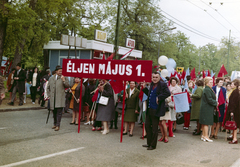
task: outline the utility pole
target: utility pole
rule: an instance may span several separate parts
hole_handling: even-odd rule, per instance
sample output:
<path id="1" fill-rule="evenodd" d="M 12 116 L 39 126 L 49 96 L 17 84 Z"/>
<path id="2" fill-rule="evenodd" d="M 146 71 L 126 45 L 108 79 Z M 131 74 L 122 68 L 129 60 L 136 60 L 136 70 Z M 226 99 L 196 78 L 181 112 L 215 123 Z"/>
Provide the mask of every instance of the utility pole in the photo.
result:
<path id="1" fill-rule="evenodd" d="M 228 52 L 227 65 L 227 71 L 229 74 L 229 64 L 230 50 L 230 40 L 231 36 L 230 38 L 231 34 L 231 30 L 229 30 L 229 35 L 228 48 Z"/>
<path id="2" fill-rule="evenodd" d="M 119 43 L 119 34 L 120 20 L 120 16 L 121 4 L 121 0 L 118 0 L 118 4 L 117 17 L 116 27 L 115 40 L 115 56 L 117 56 L 118 47 Z"/>
<path id="3" fill-rule="evenodd" d="M 201 57 L 201 48 L 200 46 L 199 55 L 199 71 L 200 73 L 200 69 Z"/>

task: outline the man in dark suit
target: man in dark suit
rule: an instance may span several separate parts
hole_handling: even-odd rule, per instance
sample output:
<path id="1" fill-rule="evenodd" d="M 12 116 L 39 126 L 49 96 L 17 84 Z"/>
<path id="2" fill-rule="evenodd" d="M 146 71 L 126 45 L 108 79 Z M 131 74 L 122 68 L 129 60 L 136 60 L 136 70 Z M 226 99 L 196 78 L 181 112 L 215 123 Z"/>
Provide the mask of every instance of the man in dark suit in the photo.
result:
<path id="1" fill-rule="evenodd" d="M 19 93 L 19 106 L 22 106 L 23 104 L 23 94 L 25 91 L 25 81 L 26 77 L 25 73 L 22 69 L 21 67 L 21 63 L 18 63 L 16 66 L 16 71 L 15 71 L 13 79 L 14 79 L 13 87 L 12 98 L 10 103 L 7 104 L 12 105 L 14 105 L 14 101 L 16 94 L 17 90 Z"/>
<path id="2" fill-rule="evenodd" d="M 143 145 L 143 147 L 147 147 L 147 150 L 152 150 L 156 148 L 158 135 L 158 129 L 159 119 L 160 117 L 165 115 L 165 99 L 171 95 L 171 94 L 167 86 L 167 84 L 162 81 L 160 81 L 160 75 L 157 71 L 152 74 L 152 82 L 149 90 L 146 88 L 143 90 L 145 94 L 148 94 L 147 106 L 146 117 L 146 121 L 145 126 L 147 134 L 147 145 Z M 145 83 L 143 86 L 145 87 Z"/>

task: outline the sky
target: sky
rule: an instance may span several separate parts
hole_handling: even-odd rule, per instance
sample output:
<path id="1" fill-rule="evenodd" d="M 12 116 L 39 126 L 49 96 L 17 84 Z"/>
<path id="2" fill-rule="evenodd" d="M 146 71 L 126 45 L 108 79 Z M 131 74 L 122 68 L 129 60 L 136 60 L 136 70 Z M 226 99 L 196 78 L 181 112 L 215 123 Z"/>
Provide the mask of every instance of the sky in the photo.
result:
<path id="1" fill-rule="evenodd" d="M 240 42 L 240 0 L 160 0 L 159 5 L 158 5 L 162 11 L 163 15 L 177 23 L 173 25 L 177 28 L 171 32 L 175 33 L 179 30 L 184 33 L 189 37 L 190 41 L 198 47 L 204 46 L 209 43 L 212 43 L 219 47 L 220 41 L 223 37 L 229 37 L 229 30 L 231 30 L 231 37 L 235 38 L 235 42 Z M 196 33 L 200 34 L 199 36 Z M 209 4 L 211 1 L 211 5 Z M 184 28 L 180 26 L 186 27 Z M 194 33 L 190 31 L 196 32 Z M 205 37 L 200 36 L 201 35 Z"/>

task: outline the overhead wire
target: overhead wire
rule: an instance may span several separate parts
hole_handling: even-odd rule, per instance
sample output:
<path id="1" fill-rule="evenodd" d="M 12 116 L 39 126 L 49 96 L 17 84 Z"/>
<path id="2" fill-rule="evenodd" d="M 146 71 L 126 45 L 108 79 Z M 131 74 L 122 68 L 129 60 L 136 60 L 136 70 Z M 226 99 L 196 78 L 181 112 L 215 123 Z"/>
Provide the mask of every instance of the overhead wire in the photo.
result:
<path id="1" fill-rule="evenodd" d="M 232 24 L 219 12 L 218 11 L 218 10 L 214 8 L 202 0 L 200 0 L 200 1 L 215 11 L 226 21 L 240 33 L 240 31 Z"/>
<path id="2" fill-rule="evenodd" d="M 193 28 L 179 20 L 169 14 L 162 10 L 161 11 L 172 18 L 176 20 L 182 24 L 195 31 L 199 33 L 199 34 L 203 34 L 202 35 L 207 37 L 208 38 L 215 39 L 213 40 L 219 41 L 217 38 L 213 37 L 199 31 L 194 28 Z"/>
<path id="3" fill-rule="evenodd" d="M 211 17 L 221 25 L 222 25 L 225 29 L 230 30 L 220 22 L 209 13 L 208 14 L 207 10 L 202 8 L 188 0 L 186 0 L 186 1 L 199 8 L 204 11 Z"/>

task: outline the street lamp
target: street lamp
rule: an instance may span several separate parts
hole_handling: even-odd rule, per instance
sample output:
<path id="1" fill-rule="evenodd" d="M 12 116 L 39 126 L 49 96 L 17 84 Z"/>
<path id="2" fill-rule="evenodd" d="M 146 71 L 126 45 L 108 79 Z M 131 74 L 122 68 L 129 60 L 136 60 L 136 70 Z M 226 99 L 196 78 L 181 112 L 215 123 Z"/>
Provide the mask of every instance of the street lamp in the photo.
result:
<path id="1" fill-rule="evenodd" d="M 158 52 L 158 56 L 159 58 L 160 48 L 160 40 L 161 34 L 167 31 L 173 30 L 177 28 L 175 27 L 172 28 L 166 29 L 156 34 L 159 34 L 159 41 Z"/>

